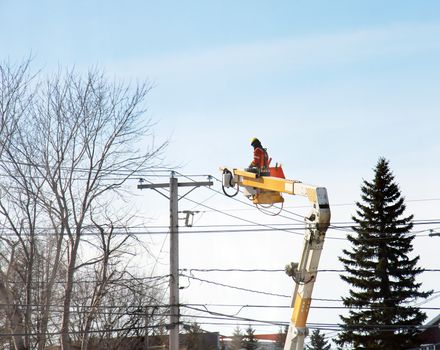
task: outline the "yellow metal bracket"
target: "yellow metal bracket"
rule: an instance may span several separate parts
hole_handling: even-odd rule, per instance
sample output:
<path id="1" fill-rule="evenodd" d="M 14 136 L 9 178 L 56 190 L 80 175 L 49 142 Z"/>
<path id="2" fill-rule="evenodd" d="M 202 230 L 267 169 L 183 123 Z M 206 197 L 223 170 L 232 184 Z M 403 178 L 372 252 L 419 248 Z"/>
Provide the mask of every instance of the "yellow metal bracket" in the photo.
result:
<path id="1" fill-rule="evenodd" d="M 238 181 L 240 185 L 250 187 L 257 188 L 262 190 L 278 192 L 291 194 L 295 194 L 294 191 L 294 184 L 300 181 L 289 180 L 281 178 L 270 176 L 261 176 L 257 177 L 257 174 L 245 171 L 238 169 L 234 169 L 234 174 L 239 177 Z"/>

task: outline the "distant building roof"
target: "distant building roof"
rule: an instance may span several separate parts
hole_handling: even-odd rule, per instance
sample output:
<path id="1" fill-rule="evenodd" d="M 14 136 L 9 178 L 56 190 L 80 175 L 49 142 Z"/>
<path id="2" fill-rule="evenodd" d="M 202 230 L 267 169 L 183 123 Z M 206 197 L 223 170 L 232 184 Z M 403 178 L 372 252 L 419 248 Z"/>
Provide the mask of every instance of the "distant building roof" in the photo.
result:
<path id="1" fill-rule="evenodd" d="M 423 344 L 418 347 L 413 349 L 422 350 L 440 350 L 440 314 L 431 320 L 423 326 L 423 330 L 420 335 L 420 338 Z"/>
<path id="2" fill-rule="evenodd" d="M 440 314 L 438 315 L 426 324 L 429 326 L 435 325 L 439 323 L 440 323 Z"/>
<path id="3" fill-rule="evenodd" d="M 277 333 L 275 334 L 255 334 L 255 338 L 260 340 L 264 340 L 277 341 L 279 334 Z"/>

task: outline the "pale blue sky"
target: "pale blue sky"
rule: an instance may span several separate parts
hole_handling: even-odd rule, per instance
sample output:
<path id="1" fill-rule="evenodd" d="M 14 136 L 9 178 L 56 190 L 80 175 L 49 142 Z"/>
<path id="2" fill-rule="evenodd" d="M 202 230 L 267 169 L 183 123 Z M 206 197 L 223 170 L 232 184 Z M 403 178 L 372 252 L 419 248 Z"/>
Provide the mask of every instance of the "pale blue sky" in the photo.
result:
<path id="1" fill-rule="evenodd" d="M 169 162 L 183 164 L 181 172 L 189 174 L 217 174 L 218 165 L 245 166 L 250 160 L 249 138 L 259 136 L 275 160 L 283 163 L 287 177 L 327 187 L 332 204 L 345 204 L 358 200 L 361 181 L 372 177 L 372 170 L 379 156 L 387 157 L 404 194 L 410 200 L 440 198 L 439 178 L 440 84 L 440 1 L 430 1 L 130 1 L 0 1 L 0 60 L 18 61 L 31 53 L 34 57 L 34 67 L 49 73 L 59 67 L 75 66 L 81 69 L 97 65 L 111 76 L 129 80 L 149 79 L 155 86 L 150 95 L 148 116 L 157 122 L 156 135 L 159 140 L 170 139 L 171 143 L 166 155 Z M 299 253 L 299 241 L 289 250 L 289 236 L 275 240 L 270 236 L 256 240 L 247 235 L 219 237 L 214 249 L 207 249 L 214 241 L 197 236 L 183 239 L 182 265 L 188 267 L 282 267 Z M 336 298 L 346 293 L 345 285 L 335 276 L 322 276 L 315 289 L 316 295 Z M 434 238 L 418 238 L 415 251 L 422 256 L 421 263 L 428 268 L 438 268 Z M 438 201 L 408 202 L 408 210 L 419 219 L 439 219 Z M 323 267 L 340 268 L 336 256 L 341 253 L 342 243 L 329 241 L 323 254 Z M 144 194 L 162 204 L 151 207 L 145 215 L 156 218 L 158 223 L 167 224 L 167 204 L 152 193 Z M 262 278 L 254 288 L 290 294 L 290 282 L 267 282 Z M 354 211 L 353 206 L 334 206 L 333 221 L 349 221 Z M 241 207 L 217 196 L 206 204 L 225 210 Z M 334 313 L 326 316 L 311 310 L 311 322 L 339 322 Z M 186 300 L 200 302 L 209 292 L 196 292 L 182 291 Z M 288 319 L 288 314 L 248 314 L 253 318 Z M 207 224 L 223 222 L 221 218 L 205 213 L 200 223 Z M 440 289 L 432 274 L 423 278 L 426 288 Z M 258 213 L 242 212 L 259 223 L 269 220 Z M 224 296 L 230 304 L 248 303 L 246 298 Z M 247 255 L 242 251 L 243 245 L 248 245 L 261 256 Z M 194 199 L 205 199 L 210 196 L 201 189 Z M 219 290 L 213 290 L 209 302 L 222 302 L 214 296 Z M 210 254 L 190 254 L 195 247 Z M 329 278 L 335 290 L 330 292 L 325 278 Z M 296 199 L 289 199 L 288 205 L 296 206 Z M 440 306 L 435 299 L 429 306 Z M 222 252 L 214 257 L 213 250 Z M 342 233 L 330 232 L 334 237 Z"/>

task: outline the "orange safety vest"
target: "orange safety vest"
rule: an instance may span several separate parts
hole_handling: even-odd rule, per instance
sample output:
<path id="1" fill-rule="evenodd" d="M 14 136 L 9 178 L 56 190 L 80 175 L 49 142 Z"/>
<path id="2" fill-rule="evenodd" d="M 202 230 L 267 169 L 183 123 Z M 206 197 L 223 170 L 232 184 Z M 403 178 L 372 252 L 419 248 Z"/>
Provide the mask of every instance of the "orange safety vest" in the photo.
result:
<path id="1" fill-rule="evenodd" d="M 268 156 L 267 151 L 261 148 L 257 147 L 254 150 L 254 158 L 251 164 L 251 166 L 253 166 L 259 168 L 267 168 L 268 166 Z"/>

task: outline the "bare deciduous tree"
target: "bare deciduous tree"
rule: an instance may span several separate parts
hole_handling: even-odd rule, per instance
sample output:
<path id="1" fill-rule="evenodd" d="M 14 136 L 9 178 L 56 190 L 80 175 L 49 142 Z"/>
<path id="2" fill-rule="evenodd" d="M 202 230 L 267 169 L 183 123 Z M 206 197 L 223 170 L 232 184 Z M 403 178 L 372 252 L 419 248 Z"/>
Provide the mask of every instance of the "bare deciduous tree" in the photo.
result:
<path id="1" fill-rule="evenodd" d="M 0 298 L 4 306 L 1 311 L 8 316 L 7 328 L 13 337 L 15 349 L 45 348 L 48 342 L 48 334 L 60 332 L 62 349 L 70 349 L 71 339 L 70 330 L 76 328 L 83 346 L 86 350 L 93 324 L 97 325 L 100 305 L 108 296 L 108 289 L 121 282 L 126 273 L 119 265 L 126 263 L 127 246 L 130 234 L 118 239 L 114 236 L 115 220 L 111 219 L 118 210 L 116 199 L 123 195 L 120 191 L 124 183 L 134 174 L 155 166 L 155 162 L 166 145 L 152 146 L 140 151 L 136 145 L 151 135 L 152 123 L 145 119 L 145 100 L 150 88 L 146 83 L 135 87 L 108 81 L 102 73 L 91 70 L 85 79 L 74 71 L 56 75 L 44 84 L 30 86 L 27 62 L 13 70 L 6 64 L 0 65 L 0 177 L 0 228 L 3 232 L 0 243 L 3 247 L 0 258 Z M 75 275 L 92 269 L 95 282 L 92 286 L 87 310 L 78 318 L 71 315 L 76 290 Z M 98 248 L 93 251 L 98 255 L 81 254 L 82 247 L 92 242 Z M 73 319 L 83 323 L 71 325 Z M 54 305 L 62 307 L 54 312 Z"/>
<path id="2" fill-rule="evenodd" d="M 0 64 L 0 150 L 1 168 L 8 170 L 0 173 L 2 177 L 0 185 L 0 215 L 2 215 L 1 230 L 4 234 L 0 238 L 2 247 L 1 256 L 3 263 L 0 267 L 0 298 L 6 318 L 5 328 L 12 334 L 13 343 L 16 349 L 24 349 L 29 348 L 29 337 L 24 338 L 16 334 L 29 333 L 26 325 L 30 324 L 31 312 L 31 284 L 35 254 L 33 242 L 35 238 L 34 232 L 36 211 L 35 200 L 19 192 L 14 193 L 14 189 L 28 188 L 29 182 L 23 180 L 22 174 L 29 175 L 29 169 L 17 171 L 17 161 L 11 161 L 9 156 L 12 140 L 17 132 L 23 115 L 28 111 L 32 97 L 32 91 L 30 85 L 32 77 L 29 73 L 30 58 L 20 65 Z M 19 292 L 23 292 L 19 285 L 24 286 L 24 306 L 20 307 L 16 302 Z M 22 232 L 27 229 L 30 234 L 25 236 Z M 9 234 L 15 234 L 16 239 L 10 239 Z M 9 165 L 4 166 L 5 162 Z"/>

